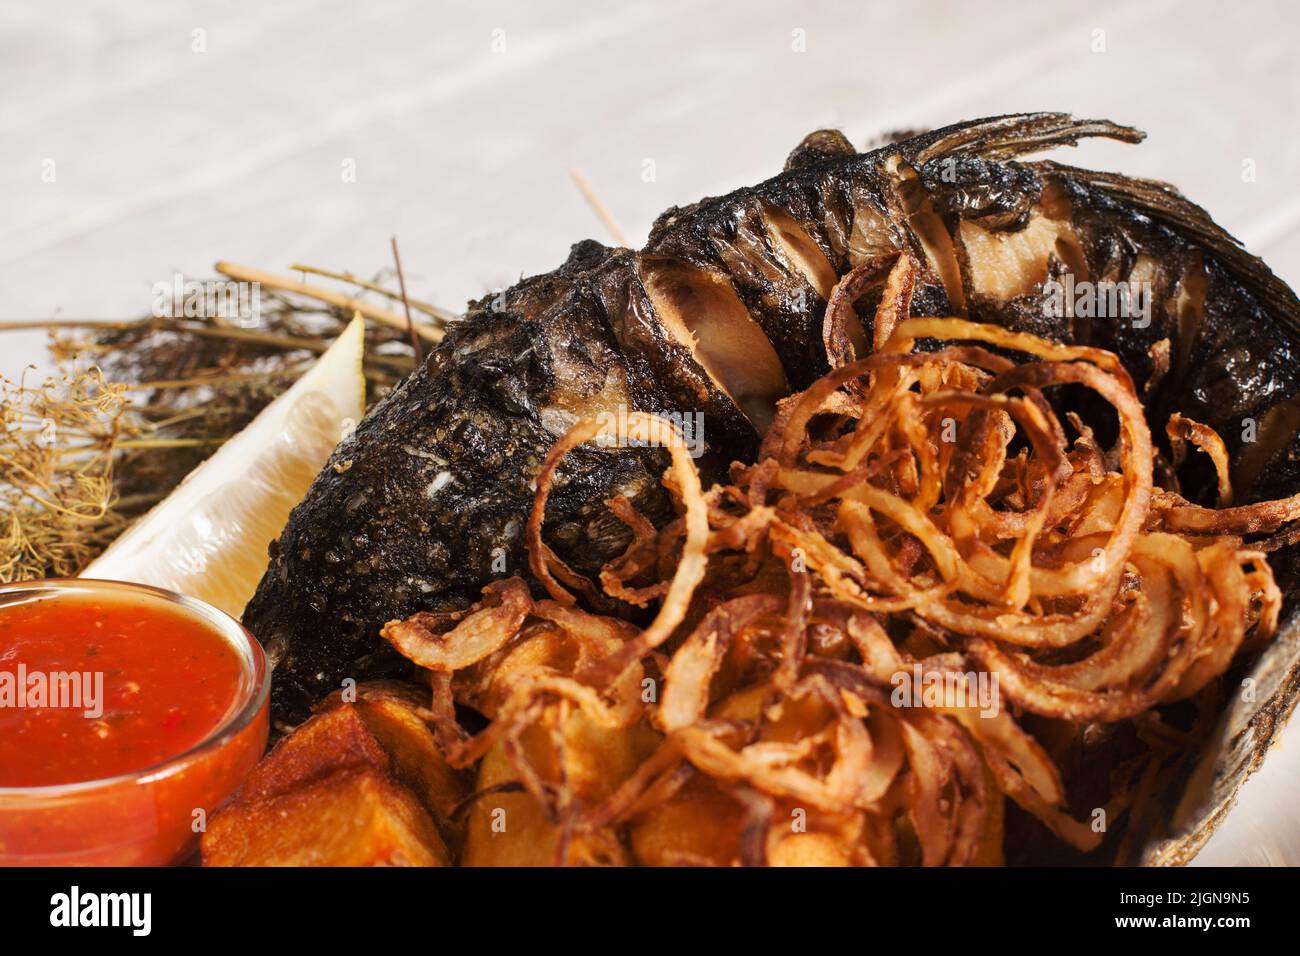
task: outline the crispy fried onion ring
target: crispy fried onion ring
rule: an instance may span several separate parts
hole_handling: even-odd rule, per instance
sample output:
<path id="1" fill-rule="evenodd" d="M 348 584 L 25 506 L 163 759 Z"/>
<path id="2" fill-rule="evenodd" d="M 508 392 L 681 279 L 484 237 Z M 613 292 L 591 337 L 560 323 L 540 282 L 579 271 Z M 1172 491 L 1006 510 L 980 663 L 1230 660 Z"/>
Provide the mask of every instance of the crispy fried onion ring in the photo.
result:
<path id="1" fill-rule="evenodd" d="M 574 425 L 550 451 L 537 476 L 537 492 L 526 530 L 531 570 L 556 601 L 566 605 L 574 603 L 574 597 L 551 575 L 551 568 L 564 565 L 542 539 L 545 505 L 558 468 L 564 457 L 579 445 L 598 437 L 612 437 L 625 446 L 630 442 L 638 442 L 667 448 L 671 457 L 671 474 L 685 512 L 685 539 L 675 571 L 655 618 L 634 641 L 611 657 L 601 669 L 608 680 L 616 678 L 640 658 L 667 640 L 686 616 L 694 591 L 704 576 L 707 563 L 705 551 L 709 531 L 708 510 L 697 471 L 679 429 L 666 420 L 648 413 L 630 411 L 625 417 L 583 419 Z M 578 576 L 566 568 L 565 577 L 571 581 Z"/>
<path id="2" fill-rule="evenodd" d="M 1139 396 L 1116 356 L 961 319 L 908 316 L 917 267 L 905 254 L 868 260 L 843 279 L 830 297 L 824 331 L 831 373 L 780 404 L 756 464 L 733 467 L 732 481 L 705 491 L 679 434 L 663 419 L 637 412 L 623 423 L 581 420 L 553 448 L 540 469 L 527 537 L 532 576 L 550 598 L 538 601 L 519 578 L 493 583 L 475 608 L 454 614 L 420 614 L 384 627 L 384 638 L 428 673 L 434 697 L 428 715 L 452 765 L 469 768 L 491 751 L 501 753 L 569 848 L 587 836 L 640 862 L 991 864 L 1002 862 L 1006 801 L 1080 852 L 1095 851 L 1106 837 L 1097 819 L 1139 810 L 1204 732 L 1163 716 L 1183 700 L 1209 714 L 1215 684 L 1240 654 L 1275 632 L 1282 599 L 1265 558 L 1275 543 L 1246 540 L 1300 517 L 1300 498 L 1218 509 L 1199 505 L 1156 483 L 1157 457 Z M 546 501 L 569 453 L 597 437 L 662 445 L 672 458 L 664 483 L 678 504 L 678 517 L 659 528 L 621 497 L 609 509 L 632 533 L 630 546 L 593 581 L 564 564 L 542 539 Z M 1232 503 L 1224 443 L 1208 427 L 1176 415 L 1168 426 L 1175 469 L 1193 444 L 1215 463 L 1219 503 Z M 1129 740 L 1123 765 L 1067 785 L 1057 762 L 1100 736 Z M 853 306 L 876 284 L 882 295 L 868 343 Z M 589 613 L 577 604 L 592 598 L 627 611 L 622 618 Z M 1089 420 L 1056 404 L 1088 393 Z M 470 735 L 456 709 L 480 713 L 487 727 Z"/>

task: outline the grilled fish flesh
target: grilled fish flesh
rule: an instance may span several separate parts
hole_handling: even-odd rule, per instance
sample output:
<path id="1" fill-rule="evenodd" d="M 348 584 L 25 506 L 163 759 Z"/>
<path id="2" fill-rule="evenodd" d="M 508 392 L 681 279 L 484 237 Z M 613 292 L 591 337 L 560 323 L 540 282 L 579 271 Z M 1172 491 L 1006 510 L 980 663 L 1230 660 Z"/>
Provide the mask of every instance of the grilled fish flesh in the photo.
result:
<path id="1" fill-rule="evenodd" d="M 560 268 L 473 303 L 425 362 L 375 408 L 339 447 L 271 549 L 271 565 L 243 616 L 274 662 L 273 713 L 282 726 L 294 723 L 343 680 L 392 676 L 403 666 L 377 635 L 384 622 L 419 610 L 450 611 L 469 606 L 491 580 L 525 571 L 524 529 L 537 471 L 549 447 L 580 417 L 631 410 L 703 417 L 702 468 L 706 477 L 753 455 L 778 399 L 813 382 L 829 368 L 822 327 L 827 300 L 839 279 L 865 263 L 905 252 L 919 264 L 910 313 L 960 316 L 1115 351 L 1144 391 L 1154 434 L 1175 410 L 1216 429 L 1228 443 L 1239 501 L 1286 496 L 1300 488 L 1299 303 L 1292 291 L 1199 208 L 1166 184 L 1017 158 L 1098 135 L 1136 144 L 1144 134 L 1112 123 L 1042 112 L 958 124 L 859 154 L 837 131 L 816 131 L 794 150 L 781 174 L 759 185 L 663 213 L 640 251 L 580 242 Z M 583 448 L 570 457 L 547 503 L 547 544 L 576 570 L 592 574 L 626 547 L 630 532 L 603 504 L 624 495 L 653 518 L 672 514 L 659 481 L 667 459 L 652 448 Z M 1261 758 L 1298 683 L 1294 639 L 1285 637 L 1267 654 L 1260 700 L 1232 713 L 1215 779 L 1243 775 Z M 1179 474 L 1185 496 L 1212 495 L 1212 471 L 1193 455 Z M 870 340 L 875 289 L 850 337 L 859 353 Z M 1286 552 L 1274 556 L 1280 581 L 1291 593 L 1300 564 Z M 1102 289 L 1140 290 L 1102 308 Z M 1094 298 L 1069 298 L 1086 287 Z"/>

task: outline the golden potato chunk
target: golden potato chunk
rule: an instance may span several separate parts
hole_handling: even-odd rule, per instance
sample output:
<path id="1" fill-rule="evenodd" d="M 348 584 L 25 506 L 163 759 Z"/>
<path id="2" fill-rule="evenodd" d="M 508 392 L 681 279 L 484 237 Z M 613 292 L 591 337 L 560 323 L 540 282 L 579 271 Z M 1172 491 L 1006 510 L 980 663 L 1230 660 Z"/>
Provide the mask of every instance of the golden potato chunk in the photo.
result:
<path id="1" fill-rule="evenodd" d="M 671 798 L 650 808 L 632 820 L 629 827 L 632 850 L 638 864 L 646 866 L 719 866 L 738 865 L 740 861 L 740 843 L 744 819 L 743 807 L 707 777 L 695 775 Z"/>
<path id="2" fill-rule="evenodd" d="M 393 865 L 451 865 L 452 857 L 446 846 L 459 846 L 460 835 L 452 820 L 453 809 L 465 793 L 464 780 L 446 764 L 431 732 L 408 703 L 391 694 L 353 704 L 334 701 L 278 744 L 250 775 L 231 805 L 213 817 L 201 842 L 206 865 L 305 865 L 328 866 Z"/>
<path id="3" fill-rule="evenodd" d="M 462 864 L 468 866 L 554 866 L 561 862 L 567 865 L 629 865 L 628 854 L 612 830 L 572 834 L 563 862 L 558 859 L 561 834 L 530 794 L 521 792 L 496 792 L 482 795 L 469 810 Z M 659 736 L 643 724 L 622 728 L 600 727 L 580 712 L 573 712 L 564 724 L 565 760 L 564 777 L 576 797 L 587 806 L 595 806 L 635 770 L 636 766 L 653 750 Z M 547 780 L 556 781 L 561 777 L 546 729 L 537 725 L 523 734 L 520 744 L 527 759 Z M 477 789 L 482 791 L 518 780 L 518 774 L 499 745 L 487 751 L 479 766 Z"/>
<path id="4" fill-rule="evenodd" d="M 391 771 L 391 761 L 356 709 L 350 706 L 341 706 L 314 716 L 277 744 L 249 775 L 236 797 L 237 804 L 245 804 L 281 795 L 345 768 L 372 768 L 384 774 Z"/>
<path id="5" fill-rule="evenodd" d="M 401 782 L 412 789 L 433 816 L 444 836 L 451 835 L 453 810 L 468 793 L 467 776 L 452 769 L 446 762 L 431 730 L 406 701 L 394 694 L 370 697 L 364 695 L 353 705 L 334 700 L 302 729 L 336 711 L 353 710 L 390 761 L 393 774 Z"/>
<path id="6" fill-rule="evenodd" d="M 542 808 L 528 792 L 498 792 L 485 794 L 476 801 L 468 816 L 464 851 L 461 862 L 463 866 L 486 867 L 581 865 L 627 866 L 627 854 L 615 836 L 607 831 L 572 835 L 564 861 L 559 860 L 560 829 L 547 820 Z M 500 746 L 488 751 L 480 765 L 479 790 L 515 780 L 516 774 Z"/>
<path id="7" fill-rule="evenodd" d="M 372 768 L 351 768 L 338 771 L 273 798 L 238 804 L 214 817 L 201 842 L 205 866 L 450 866 L 447 850 L 420 802 L 406 789 Z"/>

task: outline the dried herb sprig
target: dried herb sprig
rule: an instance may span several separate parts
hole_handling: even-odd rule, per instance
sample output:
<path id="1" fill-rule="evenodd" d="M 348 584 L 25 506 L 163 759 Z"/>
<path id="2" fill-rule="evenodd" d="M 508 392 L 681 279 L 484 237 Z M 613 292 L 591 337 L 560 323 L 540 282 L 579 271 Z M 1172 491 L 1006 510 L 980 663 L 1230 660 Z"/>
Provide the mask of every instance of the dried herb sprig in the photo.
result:
<path id="1" fill-rule="evenodd" d="M 145 428 L 130 414 L 125 387 L 107 380 L 95 366 L 52 376 L 33 386 L 24 375 L 18 382 L 0 378 L 0 499 L 5 517 L 0 534 L 0 582 L 74 574 L 122 530 L 127 520 L 113 507 L 117 497 L 114 478 L 118 449 L 128 443 L 141 450 L 148 440 Z"/>
<path id="2" fill-rule="evenodd" d="M 347 281 L 352 288 L 347 295 L 289 281 L 262 290 L 258 326 L 246 329 L 220 318 L 146 318 L 127 322 L 46 323 L 0 326 L 0 330 L 41 325 L 50 329 L 50 354 L 60 372 L 37 384 L 4 381 L 0 398 L 0 497 L 6 517 L 0 531 L 0 582 L 76 574 L 133 520 L 170 492 L 184 477 L 296 380 L 345 328 L 359 302 L 368 318 L 386 310 L 361 301 L 371 293 L 401 302 L 401 294 L 374 280 L 355 280 L 350 274 L 313 270 L 315 274 Z M 365 367 L 368 400 L 373 404 L 414 367 L 415 359 L 406 324 L 382 318 L 368 323 Z M 446 310 L 411 302 L 433 320 L 422 327 L 422 338 L 436 341 L 446 320 Z"/>

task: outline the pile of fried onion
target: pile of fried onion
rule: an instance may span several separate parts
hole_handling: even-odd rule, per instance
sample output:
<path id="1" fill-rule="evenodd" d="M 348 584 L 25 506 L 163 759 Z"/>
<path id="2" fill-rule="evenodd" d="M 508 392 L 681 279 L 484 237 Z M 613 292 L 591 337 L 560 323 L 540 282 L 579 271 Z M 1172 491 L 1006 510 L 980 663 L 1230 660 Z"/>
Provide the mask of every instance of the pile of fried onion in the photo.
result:
<path id="1" fill-rule="evenodd" d="M 705 489 L 681 436 L 666 420 L 637 412 L 618 423 L 582 420 L 556 445 L 540 471 L 528 535 L 532 577 L 549 596 L 537 599 L 520 577 L 494 582 L 474 608 L 459 614 L 421 614 L 385 627 L 385 638 L 428 674 L 433 693 L 428 716 L 452 765 L 478 768 L 478 794 L 512 794 L 537 816 L 528 833 L 556 863 L 942 865 L 1002 863 L 1012 812 L 1084 853 L 1095 849 L 1143 794 L 1157 791 L 1173 757 L 1188 752 L 1222 704 L 1216 682 L 1240 651 L 1273 635 L 1282 602 L 1262 549 L 1245 541 L 1300 516 L 1300 499 L 1217 509 L 1198 506 L 1153 483 L 1157 457 L 1135 386 L 1114 355 L 963 320 L 890 315 L 887 294 L 870 355 L 859 359 L 842 328 L 843 300 L 832 300 L 826 324 L 831 374 L 781 403 L 756 465 L 733 466 L 731 482 Z M 657 528 L 622 497 L 609 506 L 632 533 L 631 545 L 593 581 L 568 567 L 542 540 L 546 499 L 570 450 L 600 437 L 663 446 L 672 457 L 664 482 L 677 505 L 677 520 Z M 1054 411 L 1051 390 L 1063 384 L 1089 390 L 1112 408 L 1116 438 L 1106 448 L 1079 415 Z M 1207 453 L 1230 495 L 1224 443 L 1206 426 L 1177 417 L 1169 437 Z M 1079 771 L 1096 743 L 1123 751 L 1072 800 L 1057 759 Z M 629 607 L 655 610 L 647 627 L 581 609 L 596 592 Z M 490 862 L 493 856 L 471 823 L 465 862 Z M 483 716 L 482 730 L 465 729 L 466 711 Z"/>

